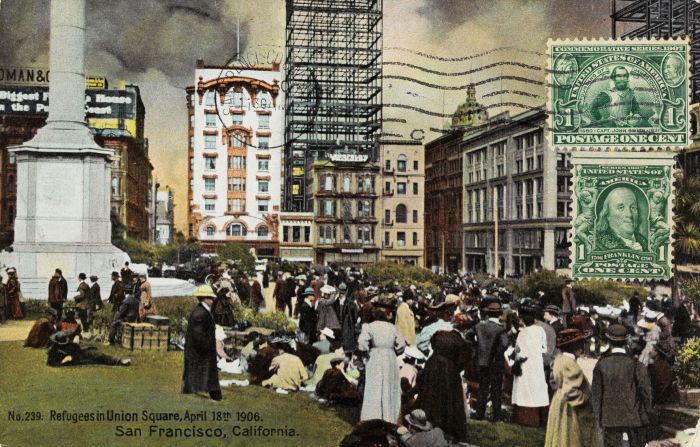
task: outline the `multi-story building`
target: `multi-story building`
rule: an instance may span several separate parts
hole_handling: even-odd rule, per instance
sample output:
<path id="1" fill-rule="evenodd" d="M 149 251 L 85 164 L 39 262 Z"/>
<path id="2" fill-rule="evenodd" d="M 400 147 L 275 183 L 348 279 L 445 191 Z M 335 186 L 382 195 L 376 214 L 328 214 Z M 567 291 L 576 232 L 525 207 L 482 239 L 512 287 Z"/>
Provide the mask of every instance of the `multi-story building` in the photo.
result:
<path id="1" fill-rule="evenodd" d="M 330 155 L 328 160 L 319 160 L 313 163 L 311 184 L 315 206 L 315 247 L 316 264 L 339 263 L 361 264 L 379 261 L 379 246 L 376 239 L 377 225 L 376 209 L 379 196 L 376 189 L 376 184 L 379 179 L 379 166 L 375 163 L 368 162 L 368 155 L 338 152 Z"/>
<path id="2" fill-rule="evenodd" d="M 312 263 L 315 262 L 314 249 L 314 217 L 313 213 L 295 213 L 281 212 L 280 217 L 280 258 L 287 261 L 294 262 Z"/>
<path id="3" fill-rule="evenodd" d="M 488 117 L 485 108 L 477 102 L 475 88 L 469 85 L 466 92 L 466 101 L 459 105 L 451 121 L 450 128 L 446 134 L 430 142 L 425 145 L 425 196 L 424 201 L 425 221 L 425 263 L 432 271 L 454 273 L 462 269 L 462 168 L 463 170 L 461 143 L 464 136 L 479 129 Z"/>
<path id="4" fill-rule="evenodd" d="M 382 28 L 382 0 L 286 0 L 286 54 L 285 65 L 286 125 L 284 211 L 313 212 L 313 194 L 311 184 L 311 167 L 315 160 L 326 160 L 328 154 L 344 147 L 368 157 L 370 162 L 375 162 L 378 156 L 377 139 L 381 130 Z"/>
<path id="5" fill-rule="evenodd" d="M 493 117 L 480 131 L 465 135 L 460 145 L 463 155 L 463 264 L 466 271 L 485 272 L 508 276 L 519 276 L 539 267 L 552 270 L 568 268 L 569 256 L 567 233 L 570 227 L 570 165 L 566 154 L 559 154 L 547 147 L 544 135 L 546 112 L 541 108 L 510 117 L 507 113 Z"/>
<path id="6" fill-rule="evenodd" d="M 166 245 L 172 242 L 174 234 L 174 205 L 173 200 L 174 196 L 173 192 L 169 187 L 164 191 L 157 191 L 154 205 L 155 223 L 155 232 L 154 243 L 161 245 Z"/>
<path id="7" fill-rule="evenodd" d="M 424 152 L 422 144 L 418 142 L 392 141 L 380 142 L 380 162 L 382 175 L 380 179 L 381 195 L 380 213 L 381 221 L 380 227 L 382 248 L 381 259 L 410 265 L 424 266 L 424 190 L 425 186 L 424 165 Z"/>
<path id="8" fill-rule="evenodd" d="M 284 143 L 284 113 L 281 106 L 280 89 L 281 74 L 279 65 L 247 67 L 206 65 L 199 59 L 195 73 L 196 85 L 187 90 L 189 124 L 188 215 L 190 237 L 196 238 L 205 250 L 214 251 L 217 245 L 229 242 L 240 242 L 253 246 L 258 256 L 267 257 L 278 256 L 278 231 L 281 196 L 281 156 Z"/>
<path id="9" fill-rule="evenodd" d="M 95 135 L 96 143 L 114 150 L 112 167 L 111 200 L 113 231 L 123 237 L 148 240 L 150 233 L 149 186 L 151 182 L 153 167 L 149 159 L 148 142 L 144 135 L 145 109 L 137 85 L 127 85 L 121 80 L 117 89 L 107 89 L 107 83 L 103 78 L 99 89 L 89 87 L 86 91 L 87 119 L 88 125 Z M 38 128 L 45 124 L 49 103 L 48 86 L 38 85 L 25 86 L 0 86 L 3 98 L 0 102 L 0 154 L 1 163 L 0 170 L 0 228 L 3 241 L 12 242 L 16 205 L 16 170 L 13 155 L 7 152 L 6 147 L 20 144 L 32 138 Z"/>

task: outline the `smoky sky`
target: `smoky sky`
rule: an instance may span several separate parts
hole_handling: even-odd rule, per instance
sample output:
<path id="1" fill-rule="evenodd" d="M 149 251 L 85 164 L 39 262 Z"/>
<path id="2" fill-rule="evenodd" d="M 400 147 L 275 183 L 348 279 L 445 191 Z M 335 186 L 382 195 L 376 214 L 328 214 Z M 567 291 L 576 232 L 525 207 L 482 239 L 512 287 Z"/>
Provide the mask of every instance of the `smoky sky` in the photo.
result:
<path id="1" fill-rule="evenodd" d="M 496 26 L 506 28 L 503 33 L 510 37 L 517 35 L 518 21 L 505 20 L 499 23 L 498 15 L 518 15 L 522 21 L 527 21 L 532 14 L 542 15 L 548 18 L 549 30 L 553 35 L 576 35 L 594 37 L 600 37 L 603 32 L 610 29 L 609 9 L 610 5 L 610 0 L 433 0 L 426 2 L 418 8 L 416 12 L 429 18 L 435 33 L 457 26 L 470 21 L 479 21 L 490 22 L 492 26 Z M 528 39 L 533 36 L 522 35 L 521 39 Z"/>
<path id="2" fill-rule="evenodd" d="M 236 22 L 231 14 L 226 14 L 229 3 L 223 0 L 88 0 L 86 13 L 87 27 L 87 66 L 99 75 L 124 76 L 135 73 L 142 73 L 151 68 L 158 69 L 174 83 L 184 85 L 190 82 L 196 59 L 202 59 L 213 64 L 223 64 L 231 60 L 236 51 Z M 49 27 L 49 0 L 4 0 L 0 12 L 0 64 L 18 66 L 48 65 Z M 248 28 L 246 20 L 241 20 L 241 50 L 245 49 Z"/>

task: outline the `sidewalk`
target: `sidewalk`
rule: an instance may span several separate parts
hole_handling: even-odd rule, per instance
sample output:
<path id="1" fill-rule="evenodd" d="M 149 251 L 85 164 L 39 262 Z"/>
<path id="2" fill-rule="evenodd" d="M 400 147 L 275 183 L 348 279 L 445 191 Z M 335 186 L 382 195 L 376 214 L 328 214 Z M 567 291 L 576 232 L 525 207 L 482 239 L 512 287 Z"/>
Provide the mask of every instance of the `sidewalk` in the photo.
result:
<path id="1" fill-rule="evenodd" d="M 0 342 L 12 341 L 25 340 L 35 320 L 9 320 L 3 324 L 0 324 Z"/>

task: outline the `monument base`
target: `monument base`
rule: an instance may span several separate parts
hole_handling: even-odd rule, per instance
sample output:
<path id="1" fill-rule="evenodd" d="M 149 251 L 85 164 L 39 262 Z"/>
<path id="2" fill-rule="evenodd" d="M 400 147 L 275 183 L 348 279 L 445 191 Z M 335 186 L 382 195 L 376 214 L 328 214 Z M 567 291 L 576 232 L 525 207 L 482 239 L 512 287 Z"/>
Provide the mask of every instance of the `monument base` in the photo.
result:
<path id="1" fill-rule="evenodd" d="M 0 263 L 7 267 L 16 267 L 22 293 L 25 298 L 38 299 L 48 299 L 48 283 L 56 268 L 61 269 L 68 283 L 69 293 L 69 298 L 73 296 L 78 284 L 78 273 L 84 273 L 88 276 L 97 274 L 103 298 L 107 299 L 111 285 L 111 272 L 120 270 L 125 261 L 129 261 L 128 254 L 111 245 L 96 245 L 84 244 L 80 245 L 66 244 L 16 245 L 11 252 L 0 252 Z"/>

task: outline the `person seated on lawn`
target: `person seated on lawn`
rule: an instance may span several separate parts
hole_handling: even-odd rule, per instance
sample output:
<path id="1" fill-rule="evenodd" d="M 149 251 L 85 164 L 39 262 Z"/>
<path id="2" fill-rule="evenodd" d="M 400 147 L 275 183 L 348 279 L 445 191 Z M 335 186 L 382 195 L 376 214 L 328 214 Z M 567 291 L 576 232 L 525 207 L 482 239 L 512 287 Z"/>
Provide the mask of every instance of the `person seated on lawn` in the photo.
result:
<path id="1" fill-rule="evenodd" d="M 336 357 L 344 354 L 342 347 L 341 341 L 332 339 L 332 343 L 329 346 L 330 352 L 318 356 L 314 363 L 312 377 L 305 382 L 305 385 L 314 387 L 321 381 L 326 371 L 332 368 L 331 361 Z"/>
<path id="2" fill-rule="evenodd" d="M 135 294 L 127 294 L 125 299 L 121 302 L 120 307 L 111 324 L 108 339 L 110 345 L 116 344 L 116 338 L 119 327 L 123 323 L 130 322 L 132 323 L 137 321 L 139 316 L 139 302 Z"/>
<path id="3" fill-rule="evenodd" d="M 258 349 L 252 360 L 248 364 L 249 380 L 251 384 L 260 385 L 265 380 L 271 377 L 275 373 L 271 369 L 272 360 L 277 356 L 278 352 L 276 348 L 263 343 Z"/>
<path id="4" fill-rule="evenodd" d="M 47 365 L 54 367 L 99 364 L 115 366 L 129 366 L 132 360 L 128 358 L 123 358 L 113 357 L 100 352 L 95 347 L 89 346 L 82 347 L 77 343 L 73 342 L 74 337 L 80 333 L 80 328 L 72 331 L 58 331 L 50 336 L 51 345 L 48 351 Z"/>
<path id="5" fill-rule="evenodd" d="M 50 344 L 50 336 L 58 330 L 56 328 L 57 310 L 49 306 L 45 311 L 45 315 L 35 321 L 24 344 L 25 347 L 40 348 L 47 348 Z"/>
<path id="6" fill-rule="evenodd" d="M 442 429 L 438 427 L 434 427 L 432 423 L 428 421 L 426 413 L 421 409 L 415 409 L 404 417 L 408 431 L 401 439 L 407 447 L 447 447 L 449 444 Z"/>
<path id="7" fill-rule="evenodd" d="M 336 338 L 333 330 L 325 326 L 320 332 L 319 337 L 319 341 L 315 342 L 312 346 L 320 351 L 321 354 L 328 354 L 331 350 L 331 340 L 335 340 Z"/>
<path id="8" fill-rule="evenodd" d="M 72 331 L 76 330 L 79 326 L 77 321 L 75 317 L 76 312 L 72 309 L 67 309 L 69 310 L 65 310 L 64 315 L 62 319 L 57 326 L 57 330 L 65 330 Z"/>
<path id="9" fill-rule="evenodd" d="M 344 368 L 345 355 L 336 355 L 330 362 L 331 368 L 325 371 L 322 378 L 316 386 L 315 392 L 317 396 L 332 402 L 336 402 L 341 404 L 352 405 L 358 404 L 362 401 L 362 397 L 359 392 L 357 387 L 357 383 L 353 383 L 345 374 Z"/>
<path id="10" fill-rule="evenodd" d="M 280 388 L 287 391 L 295 391 L 299 389 L 303 381 L 308 380 L 308 372 L 299 357 L 291 353 L 292 349 L 287 340 L 280 338 L 276 338 L 270 341 L 271 345 L 284 351 L 272 359 L 269 370 L 275 373 L 268 379 L 263 381 L 261 385 L 276 388 Z"/>

